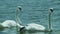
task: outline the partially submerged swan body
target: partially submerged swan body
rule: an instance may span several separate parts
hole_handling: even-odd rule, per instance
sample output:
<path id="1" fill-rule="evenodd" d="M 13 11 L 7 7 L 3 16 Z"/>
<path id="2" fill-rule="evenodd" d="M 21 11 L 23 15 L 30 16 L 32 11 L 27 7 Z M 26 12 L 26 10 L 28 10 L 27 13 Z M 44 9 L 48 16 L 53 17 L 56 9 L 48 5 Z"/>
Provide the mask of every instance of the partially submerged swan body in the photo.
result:
<path id="1" fill-rule="evenodd" d="M 41 32 L 41 31 L 45 31 L 45 27 L 41 25 L 35 23 L 30 23 L 30 24 L 28 24 L 20 29 L 20 32 L 23 32 L 23 34 L 25 34 L 26 33 L 27 34 L 26 32 L 30 33 L 30 34 L 37 34 L 38 32 L 39 34 L 45 34 L 44 32 Z M 25 33 L 24 33 L 25 32 Z"/>
<path id="2" fill-rule="evenodd" d="M 2 23 L 0 23 L 0 27 L 1 26 L 0 28 L 3 29 L 1 27 L 6 28 L 10 28 L 17 27 L 22 28 L 20 27 L 24 27 L 22 26 L 18 23 L 17 23 L 13 20 L 6 20 Z"/>
<path id="3" fill-rule="evenodd" d="M 0 26 L 4 28 L 7 28 L 16 27 L 16 26 L 20 28 L 20 33 L 24 34 L 27 34 L 27 32 L 33 34 L 38 34 L 36 33 L 42 34 L 46 34 L 43 32 L 38 32 L 40 31 L 44 31 L 45 29 L 45 27 L 41 25 L 34 23 L 30 23 L 25 26 L 23 26 L 13 20 L 6 20 L 2 23 L 0 23 Z M 22 33 L 22 32 L 23 32 L 24 33 Z"/>

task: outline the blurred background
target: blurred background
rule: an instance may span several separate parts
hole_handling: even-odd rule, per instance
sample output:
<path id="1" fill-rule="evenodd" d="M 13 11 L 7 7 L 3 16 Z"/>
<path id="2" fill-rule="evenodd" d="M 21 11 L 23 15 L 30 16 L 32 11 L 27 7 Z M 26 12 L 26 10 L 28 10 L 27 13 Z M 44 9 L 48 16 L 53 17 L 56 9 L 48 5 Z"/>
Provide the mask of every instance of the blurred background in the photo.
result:
<path id="1" fill-rule="evenodd" d="M 29 23 L 35 23 L 40 24 L 46 27 L 47 29 L 48 27 L 48 13 L 49 15 L 48 11 L 49 13 L 49 8 L 54 8 L 54 11 L 52 15 L 52 20 L 51 18 L 52 22 L 51 21 L 52 25 L 52 29 L 54 31 L 50 34 L 59 34 L 60 32 L 60 22 L 59 24 L 60 20 L 60 0 L 0 0 L 0 22 L 2 22 L 6 20 L 16 20 L 16 19 L 15 15 L 17 10 L 17 6 L 21 6 L 22 8 L 22 12 L 20 12 L 19 16 L 18 16 L 22 22 L 23 25 L 25 25 Z M 12 31 L 8 29 L 9 30 L 5 32 L 9 32 L 6 34 L 10 33 L 8 34 L 16 34 L 16 30 L 14 31 Z M 3 33 L 2 32 L 2 34 L 3 34 Z"/>

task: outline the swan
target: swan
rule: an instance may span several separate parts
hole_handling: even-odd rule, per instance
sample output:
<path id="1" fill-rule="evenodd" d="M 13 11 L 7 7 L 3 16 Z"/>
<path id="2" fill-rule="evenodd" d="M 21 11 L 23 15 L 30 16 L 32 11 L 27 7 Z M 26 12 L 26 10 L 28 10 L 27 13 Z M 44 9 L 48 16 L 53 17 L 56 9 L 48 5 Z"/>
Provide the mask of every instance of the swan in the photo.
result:
<path id="1" fill-rule="evenodd" d="M 22 27 L 24 26 L 22 26 L 18 23 L 17 23 L 13 20 L 6 20 L 2 23 L 0 23 L 0 29 L 10 28 L 15 27 L 23 28 Z"/>
<path id="2" fill-rule="evenodd" d="M 36 23 L 30 23 L 20 29 L 20 33 L 22 33 L 22 34 L 24 33 L 25 34 L 24 32 L 28 32 L 32 34 L 34 33 L 34 34 L 37 34 L 38 31 L 40 34 L 46 34 L 44 32 L 41 32 L 41 31 L 45 31 L 45 27 L 39 24 L 36 24 Z M 23 33 L 22 32 L 23 32 Z"/>

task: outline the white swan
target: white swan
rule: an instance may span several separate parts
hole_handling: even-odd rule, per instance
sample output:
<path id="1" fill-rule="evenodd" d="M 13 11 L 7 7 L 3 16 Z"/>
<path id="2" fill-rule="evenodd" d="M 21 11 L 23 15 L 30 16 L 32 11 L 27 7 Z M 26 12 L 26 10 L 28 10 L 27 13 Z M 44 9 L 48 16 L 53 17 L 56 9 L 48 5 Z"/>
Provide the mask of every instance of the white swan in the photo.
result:
<path id="1" fill-rule="evenodd" d="M 46 33 L 40 31 L 45 31 L 45 27 L 41 25 L 34 23 L 29 23 L 31 24 L 27 24 L 27 26 L 22 27 L 20 30 L 20 32 L 27 32 L 27 31 L 31 33 L 31 34 L 35 33 L 33 34 L 37 34 L 38 31 L 40 34 L 44 34 Z"/>
<path id="2" fill-rule="evenodd" d="M 16 27 L 16 26 L 20 28 L 24 27 L 20 25 L 19 23 L 16 23 L 14 20 L 6 20 L 3 23 L 0 23 L 0 27 L 1 29 L 3 28 L 11 28 L 11 27 Z M 3 27 L 1 28 L 1 27 Z"/>
<path id="3" fill-rule="evenodd" d="M 31 24 L 27 24 L 26 29 L 28 30 L 32 29 L 37 30 L 45 30 L 45 27 L 41 25 L 34 23 L 29 23 Z"/>

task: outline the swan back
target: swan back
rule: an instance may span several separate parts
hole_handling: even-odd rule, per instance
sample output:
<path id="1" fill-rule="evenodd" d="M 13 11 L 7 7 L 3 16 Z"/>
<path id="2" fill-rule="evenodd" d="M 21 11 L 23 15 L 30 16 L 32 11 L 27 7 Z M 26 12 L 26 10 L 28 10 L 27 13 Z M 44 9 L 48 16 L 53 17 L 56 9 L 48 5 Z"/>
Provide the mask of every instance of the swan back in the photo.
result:
<path id="1" fill-rule="evenodd" d="M 29 23 L 31 24 L 27 24 L 26 29 L 29 30 L 45 30 L 45 27 L 41 25 L 34 23 Z"/>
<path id="2" fill-rule="evenodd" d="M 3 22 L 2 25 L 3 26 L 5 27 L 16 26 L 16 22 L 13 20 L 7 20 Z"/>
<path id="3" fill-rule="evenodd" d="M 4 27 L 16 27 L 16 26 L 20 28 L 25 27 L 23 26 L 18 23 L 15 22 L 17 21 L 11 20 L 6 20 L 2 23 L 0 24 Z"/>
<path id="4" fill-rule="evenodd" d="M 29 23 L 31 24 L 27 24 L 24 29 L 23 27 L 21 32 L 20 30 L 21 34 L 23 31 L 23 34 L 46 34 L 43 32 L 41 32 L 45 30 L 45 27 L 41 25 L 34 23 Z"/>

